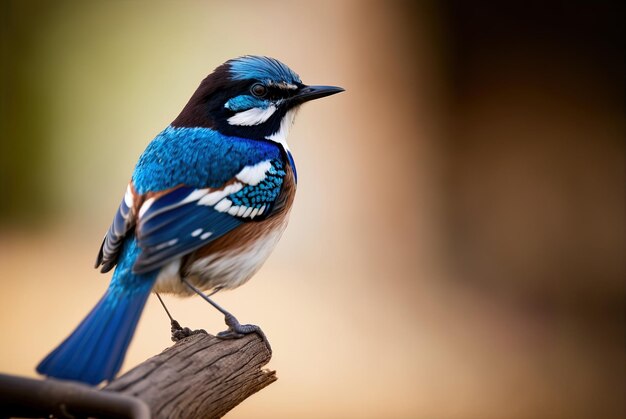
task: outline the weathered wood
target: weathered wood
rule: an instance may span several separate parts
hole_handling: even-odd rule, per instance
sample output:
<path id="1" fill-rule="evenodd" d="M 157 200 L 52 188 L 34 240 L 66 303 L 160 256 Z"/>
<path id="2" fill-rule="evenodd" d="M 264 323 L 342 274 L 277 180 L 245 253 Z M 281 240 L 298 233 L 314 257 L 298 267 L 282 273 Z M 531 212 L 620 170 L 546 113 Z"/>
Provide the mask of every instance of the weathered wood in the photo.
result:
<path id="1" fill-rule="evenodd" d="M 174 418 L 190 418 L 194 417 L 211 418 L 221 417 L 238 404 L 251 395 L 277 380 L 275 371 L 261 369 L 270 361 L 271 351 L 259 335 L 253 333 L 239 339 L 223 340 L 207 334 L 197 334 L 183 339 L 161 353 L 149 359 L 107 385 L 103 390 L 116 392 L 136 397 L 142 400 L 150 407 L 153 417 Z"/>

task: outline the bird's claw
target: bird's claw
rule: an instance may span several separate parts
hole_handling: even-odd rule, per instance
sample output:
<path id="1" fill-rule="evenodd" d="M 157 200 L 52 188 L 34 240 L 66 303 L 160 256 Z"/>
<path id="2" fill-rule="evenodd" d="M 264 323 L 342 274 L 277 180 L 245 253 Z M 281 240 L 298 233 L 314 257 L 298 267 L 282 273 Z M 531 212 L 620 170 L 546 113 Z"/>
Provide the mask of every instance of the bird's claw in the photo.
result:
<path id="1" fill-rule="evenodd" d="M 228 327 L 228 329 L 224 331 L 220 332 L 216 335 L 218 338 L 225 339 L 237 339 L 241 338 L 250 333 L 255 333 L 259 335 L 262 339 L 271 353 L 272 351 L 271 346 L 265 334 L 259 326 L 250 324 L 240 324 L 239 321 L 231 314 L 229 313 L 225 315 L 225 322 Z"/>
<path id="2" fill-rule="evenodd" d="M 175 320 L 171 320 L 171 339 L 173 342 L 177 342 L 187 337 L 200 333 L 207 334 L 207 332 L 203 329 L 192 330 L 187 327 L 181 327 L 179 323 Z"/>

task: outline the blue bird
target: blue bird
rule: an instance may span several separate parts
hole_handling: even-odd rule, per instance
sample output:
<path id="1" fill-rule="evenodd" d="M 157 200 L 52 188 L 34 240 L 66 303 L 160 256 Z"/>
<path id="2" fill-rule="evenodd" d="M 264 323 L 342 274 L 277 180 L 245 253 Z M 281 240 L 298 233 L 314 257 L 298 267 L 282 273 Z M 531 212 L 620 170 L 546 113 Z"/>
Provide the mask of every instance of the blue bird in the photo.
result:
<path id="1" fill-rule="evenodd" d="M 203 80 L 178 117 L 150 142 L 138 161 L 122 201 L 102 244 L 95 264 L 105 273 L 115 268 L 109 287 L 98 303 L 74 331 L 38 365 L 37 371 L 46 376 L 79 381 L 94 385 L 114 378 L 120 368 L 149 293 L 171 293 L 184 296 L 198 294 L 224 314 L 228 330 L 217 334 L 223 338 L 237 338 L 249 333 L 261 333 L 257 326 L 240 324 L 237 319 L 209 297 L 218 291 L 238 287 L 251 278 L 269 256 L 286 227 L 296 188 L 297 178 L 294 160 L 286 141 L 297 110 L 304 102 L 342 92 L 342 88 L 330 86 L 308 86 L 302 83 L 300 77 L 284 64 L 272 58 L 257 56 L 243 56 L 223 63 Z M 183 329 L 171 318 L 173 328 Z"/>

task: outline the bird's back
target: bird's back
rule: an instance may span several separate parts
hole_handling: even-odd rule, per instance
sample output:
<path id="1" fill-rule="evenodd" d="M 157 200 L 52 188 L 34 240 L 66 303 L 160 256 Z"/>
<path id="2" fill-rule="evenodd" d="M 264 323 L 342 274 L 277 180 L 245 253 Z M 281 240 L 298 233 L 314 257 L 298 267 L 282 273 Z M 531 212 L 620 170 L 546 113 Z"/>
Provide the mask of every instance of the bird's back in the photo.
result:
<path id="1" fill-rule="evenodd" d="M 182 185 L 198 188 L 217 188 L 227 182 L 243 168 L 265 160 L 283 158 L 279 145 L 266 141 L 257 141 L 243 138 L 226 136 L 212 129 L 199 127 L 193 128 L 169 126 L 153 139 L 141 156 L 135 168 L 132 179 L 136 191 L 140 194 L 161 191 Z"/>

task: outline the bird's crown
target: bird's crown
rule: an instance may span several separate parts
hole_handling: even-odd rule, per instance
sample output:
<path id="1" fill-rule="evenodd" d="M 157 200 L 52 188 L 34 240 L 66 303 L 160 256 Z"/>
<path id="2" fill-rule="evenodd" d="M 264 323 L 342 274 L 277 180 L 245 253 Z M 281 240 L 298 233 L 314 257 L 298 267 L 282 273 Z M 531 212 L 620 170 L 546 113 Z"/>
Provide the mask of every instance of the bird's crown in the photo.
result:
<path id="1" fill-rule="evenodd" d="M 301 84 L 300 76 L 280 61 L 272 58 L 261 56 L 244 56 L 239 58 L 233 59 L 225 63 L 230 66 L 229 71 L 232 79 L 237 80 L 247 80 L 251 79 L 262 80 L 269 84 L 274 84 L 278 85 L 282 83 L 296 85 L 296 83 Z"/>
<path id="2" fill-rule="evenodd" d="M 341 88 L 330 86 L 306 86 L 296 73 L 280 61 L 269 57 L 248 55 L 230 60 L 215 69 L 210 75 L 205 78 L 181 113 L 172 124 L 172 126 L 213 128 L 225 135 L 261 140 L 269 140 L 282 144 L 286 149 L 286 137 L 298 107 L 304 102 L 343 91 Z"/>

